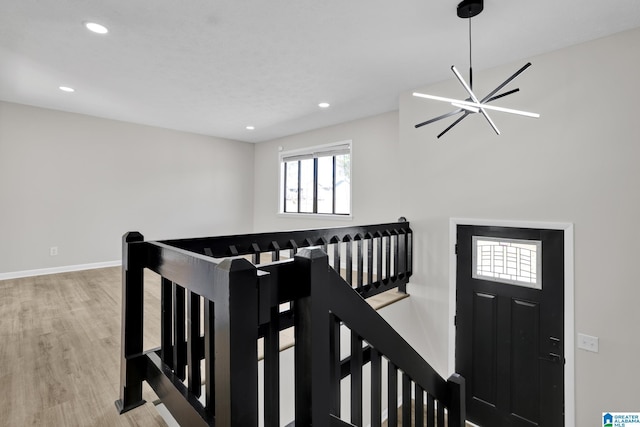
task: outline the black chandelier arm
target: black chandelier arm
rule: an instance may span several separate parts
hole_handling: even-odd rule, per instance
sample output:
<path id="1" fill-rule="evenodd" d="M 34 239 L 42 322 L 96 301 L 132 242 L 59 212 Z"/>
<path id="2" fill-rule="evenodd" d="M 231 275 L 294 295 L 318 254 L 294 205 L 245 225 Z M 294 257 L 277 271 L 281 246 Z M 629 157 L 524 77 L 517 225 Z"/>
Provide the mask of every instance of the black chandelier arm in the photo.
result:
<path id="1" fill-rule="evenodd" d="M 483 102 L 485 103 L 488 103 L 496 100 L 509 95 L 515 93 L 519 91 L 519 87 L 515 89 L 511 90 L 498 95 L 492 97 Z"/>
<path id="2" fill-rule="evenodd" d="M 508 78 L 491 92 L 484 98 L 482 99 L 480 103 L 484 103 L 485 102 L 490 98 L 492 97 L 504 87 L 513 80 L 519 75 L 532 65 L 529 61 L 527 64 L 526 64 L 512 75 Z"/>
<path id="3" fill-rule="evenodd" d="M 415 125 L 415 128 L 419 128 L 421 127 L 463 112 L 462 108 L 453 111 Z M 503 93 L 489 98 L 485 97 L 481 103 L 488 103 L 520 91 L 519 87 Z M 472 112 L 464 111 L 464 115 L 460 117 L 449 126 L 442 132 L 436 137 L 439 138 L 450 130 Z M 504 87 L 511 80 L 527 67 L 523 67 L 518 73 L 513 75 L 510 80 L 505 82 L 502 86 Z M 497 92 L 497 89 L 492 92 Z M 470 99 L 468 97 L 467 101 Z"/>
<path id="4" fill-rule="evenodd" d="M 468 93 L 472 101 L 477 104 L 482 104 L 483 101 L 479 101 L 472 90 L 467 84 L 462 76 L 458 71 L 454 65 L 450 68 L 460 83 Z M 500 133 L 499 131 L 489 115 L 482 106 L 479 106 L 479 112 L 481 113 L 488 123 L 499 136 Z"/>
<path id="5" fill-rule="evenodd" d="M 450 130 L 456 125 L 460 122 L 470 114 L 470 112 L 466 111 L 465 111 L 463 115 L 463 116 L 460 117 L 450 125 L 443 131 L 438 135 L 437 136 L 438 139 Z"/>
<path id="6" fill-rule="evenodd" d="M 453 111 L 434 118 L 421 123 L 415 125 L 415 129 L 426 125 L 432 123 L 459 113 L 463 111 L 462 109 L 458 109 Z"/>

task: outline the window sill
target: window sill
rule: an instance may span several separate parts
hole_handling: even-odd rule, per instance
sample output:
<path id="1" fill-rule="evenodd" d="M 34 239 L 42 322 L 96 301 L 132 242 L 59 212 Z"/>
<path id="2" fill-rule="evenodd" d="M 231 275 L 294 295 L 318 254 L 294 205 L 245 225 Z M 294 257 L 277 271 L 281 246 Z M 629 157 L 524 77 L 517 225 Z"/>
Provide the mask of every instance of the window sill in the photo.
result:
<path id="1" fill-rule="evenodd" d="M 288 213 L 278 212 L 277 216 L 282 218 L 311 219 L 322 219 L 333 220 L 352 221 L 353 219 L 353 214 L 343 215 L 325 214 L 303 213 Z"/>

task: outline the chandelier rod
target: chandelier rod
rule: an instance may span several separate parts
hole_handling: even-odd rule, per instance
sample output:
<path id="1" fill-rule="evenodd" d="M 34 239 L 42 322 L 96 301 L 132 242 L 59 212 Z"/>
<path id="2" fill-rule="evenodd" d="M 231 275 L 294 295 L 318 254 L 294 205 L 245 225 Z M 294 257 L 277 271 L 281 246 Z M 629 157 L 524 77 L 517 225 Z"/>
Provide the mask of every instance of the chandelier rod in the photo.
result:
<path id="1" fill-rule="evenodd" d="M 471 16 L 469 16 L 468 21 L 468 28 L 469 28 L 468 32 L 469 36 L 469 84 L 471 89 L 473 89 L 473 85 L 472 66 L 472 46 L 471 25 Z"/>

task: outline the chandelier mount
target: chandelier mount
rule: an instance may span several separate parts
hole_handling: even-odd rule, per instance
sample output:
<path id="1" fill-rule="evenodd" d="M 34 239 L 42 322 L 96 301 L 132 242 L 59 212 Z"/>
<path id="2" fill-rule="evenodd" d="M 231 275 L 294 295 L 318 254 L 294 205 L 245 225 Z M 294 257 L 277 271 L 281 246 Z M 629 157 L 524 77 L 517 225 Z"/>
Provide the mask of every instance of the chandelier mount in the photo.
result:
<path id="1" fill-rule="evenodd" d="M 465 0 L 458 4 L 457 9 L 457 16 L 464 19 L 469 18 L 475 17 L 483 11 L 483 0 Z"/>

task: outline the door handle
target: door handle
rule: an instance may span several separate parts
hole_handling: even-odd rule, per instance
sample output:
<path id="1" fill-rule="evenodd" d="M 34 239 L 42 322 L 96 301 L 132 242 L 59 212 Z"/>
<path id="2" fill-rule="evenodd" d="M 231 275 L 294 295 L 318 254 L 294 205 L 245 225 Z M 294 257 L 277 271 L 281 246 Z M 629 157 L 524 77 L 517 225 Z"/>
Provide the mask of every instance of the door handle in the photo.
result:
<path id="1" fill-rule="evenodd" d="M 564 361 L 561 355 L 554 353 L 550 352 L 547 356 L 541 356 L 540 355 L 539 360 L 544 360 L 553 363 L 564 363 Z"/>

